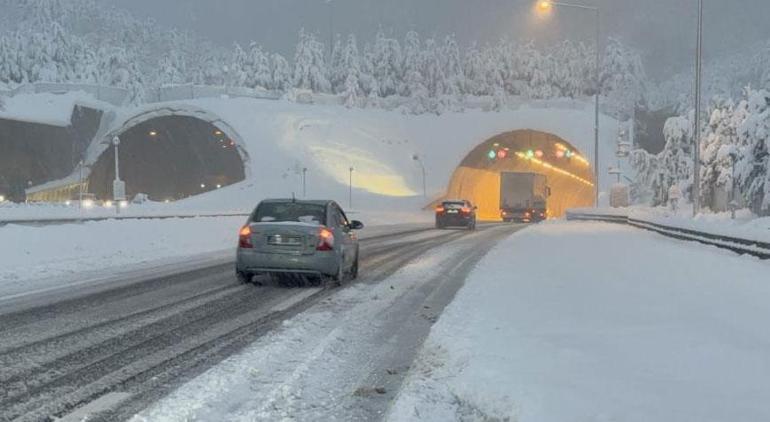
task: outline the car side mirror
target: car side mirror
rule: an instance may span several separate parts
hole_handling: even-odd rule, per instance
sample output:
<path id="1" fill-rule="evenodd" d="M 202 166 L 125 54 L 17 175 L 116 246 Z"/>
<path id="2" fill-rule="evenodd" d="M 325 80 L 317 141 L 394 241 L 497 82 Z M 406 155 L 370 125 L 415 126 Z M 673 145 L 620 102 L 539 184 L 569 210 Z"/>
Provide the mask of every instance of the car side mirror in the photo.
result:
<path id="1" fill-rule="evenodd" d="M 550 197 L 552 195 L 552 191 L 550 187 L 547 187 L 546 190 L 547 196 Z"/>
<path id="2" fill-rule="evenodd" d="M 474 212 L 476 210 L 478 210 L 478 206 L 474 206 L 473 208 Z"/>
<path id="3" fill-rule="evenodd" d="M 360 230 L 364 228 L 364 224 L 361 222 L 357 220 L 354 220 L 350 222 L 349 227 L 352 230 Z"/>

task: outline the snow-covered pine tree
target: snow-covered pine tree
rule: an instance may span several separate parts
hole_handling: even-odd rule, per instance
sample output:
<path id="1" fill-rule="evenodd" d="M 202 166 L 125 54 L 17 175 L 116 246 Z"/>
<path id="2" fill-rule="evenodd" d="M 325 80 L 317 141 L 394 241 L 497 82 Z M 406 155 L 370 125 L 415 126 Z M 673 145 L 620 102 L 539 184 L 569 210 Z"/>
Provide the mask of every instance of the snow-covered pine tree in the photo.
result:
<path id="1" fill-rule="evenodd" d="M 342 93 L 345 89 L 347 74 L 348 73 L 343 60 L 344 48 L 342 42 L 341 34 L 336 34 L 329 65 L 329 79 L 333 93 L 338 94 Z"/>
<path id="2" fill-rule="evenodd" d="M 173 51 L 167 56 L 162 57 L 159 64 L 158 78 L 154 83 L 159 86 L 166 85 L 177 85 L 187 83 L 187 71 L 186 64 L 183 57 L 176 52 Z"/>
<path id="3" fill-rule="evenodd" d="M 282 92 L 286 92 L 292 85 L 292 77 L 291 68 L 287 60 L 281 55 L 277 53 L 271 54 L 271 62 L 272 82 L 271 89 Z"/>
<path id="4" fill-rule="evenodd" d="M 633 111 L 637 103 L 642 100 L 644 93 L 644 84 L 645 76 L 640 56 L 626 47 L 618 40 L 611 37 L 605 49 L 604 58 L 601 69 L 601 90 L 606 103 L 618 112 L 621 119 L 625 119 L 633 115 Z"/>
<path id="5" fill-rule="evenodd" d="M 331 86 L 327 78 L 327 71 L 324 56 L 324 48 L 323 44 L 317 41 L 315 36 L 301 29 L 299 35 L 299 41 L 297 45 L 295 54 L 293 83 L 295 88 L 311 90 L 318 93 L 327 93 L 331 91 Z"/>
<path id="6" fill-rule="evenodd" d="M 738 128 L 738 137 L 741 151 L 736 170 L 737 180 L 744 198 L 754 211 L 766 215 L 770 215 L 770 92 L 763 90 L 747 90 L 747 97 L 738 108 L 742 112 L 746 112 L 746 117 Z"/>
<path id="7" fill-rule="evenodd" d="M 403 59 L 401 46 L 397 40 L 386 37 L 382 30 L 378 30 L 375 40 L 370 52 L 372 69 L 371 74 L 376 81 L 379 97 L 387 97 L 400 93 L 404 73 L 403 70 Z"/>
<path id="8" fill-rule="evenodd" d="M 344 90 L 342 93 L 343 101 L 346 107 L 354 107 L 359 105 L 359 98 L 363 95 L 360 86 L 360 72 L 359 53 L 355 35 L 350 34 L 346 43 L 342 56 L 342 65 L 346 71 Z"/>
<path id="9" fill-rule="evenodd" d="M 485 54 L 481 52 L 474 43 L 468 49 L 464 61 L 463 68 L 465 84 L 463 91 L 474 96 L 481 96 L 490 94 L 487 84 L 486 73 L 486 67 Z"/>
<path id="10" fill-rule="evenodd" d="M 248 57 L 246 52 L 239 43 L 234 43 L 233 50 L 225 77 L 225 83 L 227 86 L 246 87 L 247 85 L 248 74 L 250 70 L 248 64 Z"/>
<path id="11" fill-rule="evenodd" d="M 454 36 L 447 36 L 444 41 L 439 56 L 446 81 L 446 88 L 444 94 L 455 96 L 460 100 L 465 90 L 466 83 L 460 51 L 456 40 Z"/>
<path id="12" fill-rule="evenodd" d="M 402 74 L 400 78 L 401 85 L 399 89 L 399 94 L 405 97 L 410 97 L 414 96 L 412 89 L 421 91 L 426 88 L 423 79 L 421 58 L 422 60 L 422 44 L 418 34 L 414 31 L 409 31 L 406 35 L 403 50 Z"/>
<path id="13" fill-rule="evenodd" d="M 267 89 L 273 85 L 272 78 L 272 74 L 269 57 L 264 52 L 261 46 L 255 42 L 251 42 L 246 56 L 246 60 L 244 70 L 246 77 L 245 86 L 249 88 L 262 88 Z"/>
<path id="14" fill-rule="evenodd" d="M 729 196 L 733 188 L 733 157 L 737 157 L 737 133 L 734 102 L 715 98 L 710 115 L 709 122 L 702 135 L 701 154 L 702 165 L 701 170 L 701 199 L 703 204 L 713 204 L 718 190 L 724 190 Z"/>

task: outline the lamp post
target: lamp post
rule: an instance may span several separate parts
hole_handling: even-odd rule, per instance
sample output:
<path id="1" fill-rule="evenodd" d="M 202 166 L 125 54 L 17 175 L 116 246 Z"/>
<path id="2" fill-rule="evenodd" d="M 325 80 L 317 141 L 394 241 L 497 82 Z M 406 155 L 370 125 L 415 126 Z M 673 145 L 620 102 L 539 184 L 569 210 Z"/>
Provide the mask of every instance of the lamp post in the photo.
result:
<path id="1" fill-rule="evenodd" d="M 353 177 L 354 167 L 351 166 L 349 169 L 349 207 L 347 208 L 352 209 L 352 201 L 353 181 Z"/>
<path id="2" fill-rule="evenodd" d="M 125 182 L 120 180 L 119 165 L 119 147 L 120 141 L 119 137 L 115 136 L 112 141 L 114 147 L 115 161 L 115 179 L 113 183 L 113 198 L 115 203 L 116 209 L 116 213 L 119 214 L 122 202 L 125 201 Z"/>
<path id="3" fill-rule="evenodd" d="M 303 167 L 302 170 L 302 176 L 303 194 L 303 198 L 306 198 L 307 196 L 306 181 L 306 176 L 308 169 L 307 167 Z"/>
<path id="4" fill-rule="evenodd" d="M 325 2 L 328 6 L 329 10 L 329 59 L 331 59 L 333 53 L 334 37 L 334 0 L 325 0 Z"/>
<path id="5" fill-rule="evenodd" d="M 696 49 L 695 84 L 695 104 L 694 127 L 693 166 L 694 170 L 693 179 L 693 215 L 696 216 L 700 211 L 701 206 L 700 199 L 700 155 L 701 133 L 701 118 L 702 72 L 703 22 L 703 0 L 698 0 L 697 35 Z"/>
<path id="6" fill-rule="evenodd" d="M 595 203 L 595 207 L 599 207 L 599 195 L 600 191 L 599 182 L 600 171 L 599 160 L 599 144 L 600 122 L 600 97 L 601 93 L 600 70 L 600 62 L 601 58 L 599 49 L 601 36 L 600 16 L 600 8 L 586 5 L 545 0 L 540 0 L 537 4 L 537 9 L 542 13 L 548 13 L 556 7 L 560 7 L 571 8 L 595 13 L 596 28 L 595 41 L 596 45 L 595 50 L 595 111 L 594 134 L 594 151 Z"/>
<path id="7" fill-rule="evenodd" d="M 426 173 L 426 169 L 424 163 L 421 158 L 418 154 L 413 154 L 412 159 L 418 163 L 420 165 L 422 173 L 422 183 L 424 199 L 425 197 L 427 200 L 427 192 Z"/>

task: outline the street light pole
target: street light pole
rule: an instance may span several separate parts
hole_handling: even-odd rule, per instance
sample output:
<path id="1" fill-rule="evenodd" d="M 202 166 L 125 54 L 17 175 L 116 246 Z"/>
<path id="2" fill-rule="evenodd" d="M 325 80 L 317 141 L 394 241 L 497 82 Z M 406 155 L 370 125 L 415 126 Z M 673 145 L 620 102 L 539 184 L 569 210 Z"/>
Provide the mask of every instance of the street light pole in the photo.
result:
<path id="1" fill-rule="evenodd" d="M 697 34 L 696 53 L 696 57 L 695 94 L 695 103 L 694 128 L 693 165 L 694 169 L 692 193 L 693 197 L 693 215 L 697 216 L 701 210 L 700 191 L 700 155 L 701 133 L 702 71 L 703 26 L 703 0 L 698 0 Z"/>
<path id="2" fill-rule="evenodd" d="M 422 173 L 422 183 L 424 199 L 425 197 L 427 200 L 427 192 L 426 173 L 426 169 L 424 164 L 421 158 L 418 154 L 414 154 L 412 158 L 415 161 L 420 165 Z"/>
<path id="3" fill-rule="evenodd" d="M 302 172 L 303 195 L 303 198 L 306 198 L 307 196 L 306 181 L 306 175 L 308 170 L 307 167 L 303 167 Z"/>
<path id="4" fill-rule="evenodd" d="M 115 178 L 113 184 L 113 198 L 115 205 L 117 214 L 121 214 L 120 213 L 121 202 L 125 200 L 125 183 L 120 180 L 119 165 L 119 147 L 120 141 L 119 137 L 115 136 L 112 141 L 114 147 L 115 161 Z"/>
<path id="5" fill-rule="evenodd" d="M 548 12 L 555 6 L 594 12 L 596 21 L 595 48 L 595 100 L 594 143 L 594 174 L 595 180 L 594 195 L 595 207 L 599 208 L 599 201 L 600 187 L 599 183 L 600 171 L 599 159 L 600 119 L 600 110 L 601 78 L 600 74 L 601 60 L 600 48 L 601 32 L 600 7 L 588 6 L 580 4 L 568 3 L 546 0 L 540 0 L 537 4 L 537 8 L 543 12 Z"/>
<path id="6" fill-rule="evenodd" d="M 326 0 L 325 2 L 329 8 L 329 59 L 331 59 L 333 53 L 334 39 L 334 0 Z"/>
<path id="7" fill-rule="evenodd" d="M 352 201 L 353 181 L 353 177 L 354 167 L 351 166 L 349 169 L 349 207 L 347 208 L 352 209 Z"/>

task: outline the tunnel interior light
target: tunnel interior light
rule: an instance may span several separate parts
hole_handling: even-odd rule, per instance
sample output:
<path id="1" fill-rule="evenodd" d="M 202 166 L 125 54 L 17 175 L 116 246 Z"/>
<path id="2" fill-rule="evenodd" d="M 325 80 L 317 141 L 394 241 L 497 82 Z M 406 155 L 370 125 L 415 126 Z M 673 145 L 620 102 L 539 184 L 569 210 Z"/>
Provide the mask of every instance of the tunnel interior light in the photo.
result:
<path id="1" fill-rule="evenodd" d="M 156 137 L 158 136 L 158 132 L 154 130 L 150 130 L 152 131 L 149 131 L 148 135 L 151 137 Z"/>
<path id="2" fill-rule="evenodd" d="M 222 136 L 223 134 L 223 132 L 222 131 L 217 129 L 217 130 L 214 131 L 214 135 L 217 136 Z"/>
<path id="3" fill-rule="evenodd" d="M 221 189 L 222 187 L 222 185 L 221 184 L 217 184 L 216 187 L 217 189 Z"/>
<path id="4" fill-rule="evenodd" d="M 201 184 L 200 187 L 201 189 L 205 189 L 206 187 L 206 185 L 205 184 Z"/>
<path id="5" fill-rule="evenodd" d="M 543 167 L 578 181 L 586 185 L 593 187 L 594 183 L 591 182 L 572 173 L 560 168 L 553 165 L 549 163 L 527 155 L 523 153 L 516 153 L 518 157 L 528 160 L 532 163 L 539 166 Z"/>
<path id="6" fill-rule="evenodd" d="M 4 195 L 0 195 L 0 202 L 4 202 L 5 201 L 5 197 Z"/>

